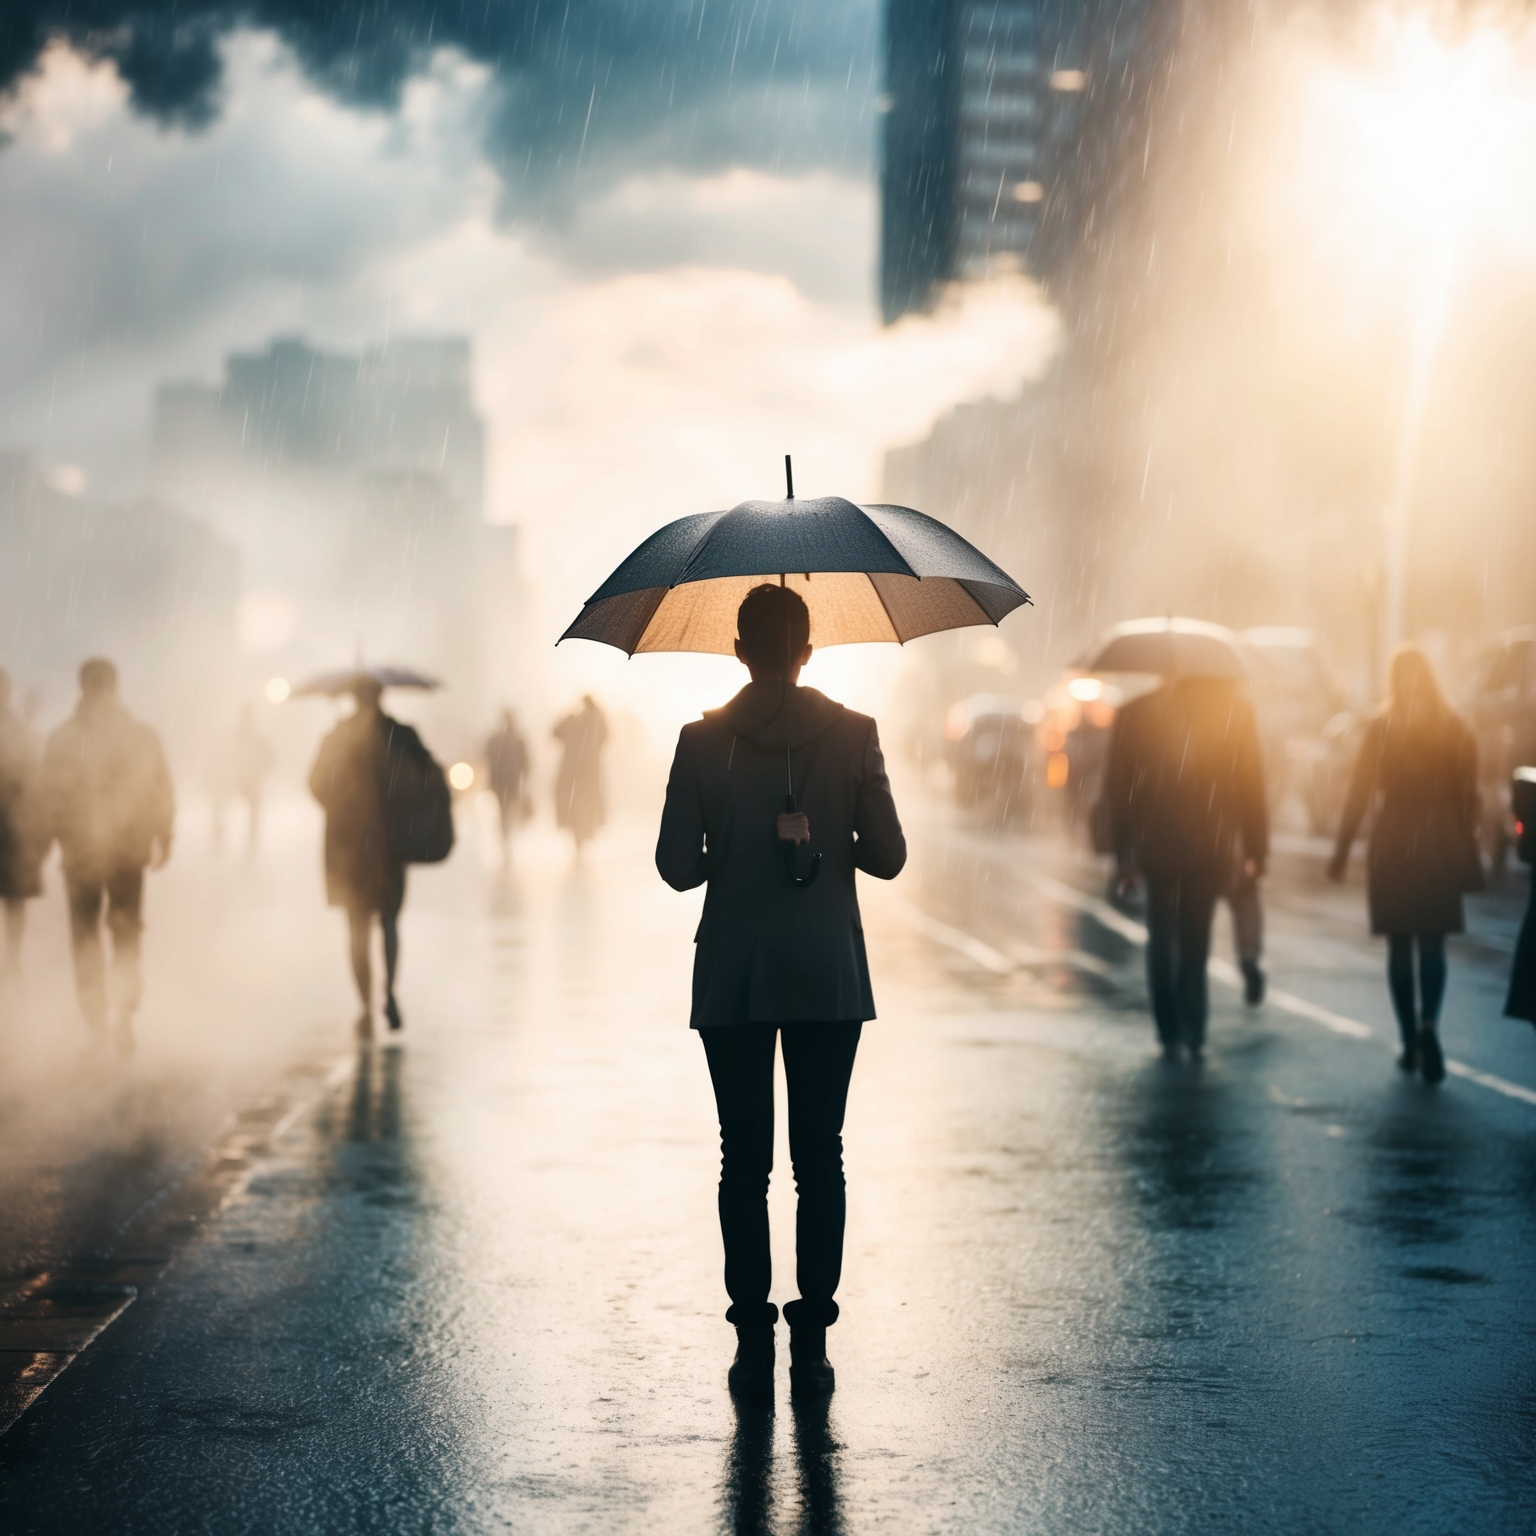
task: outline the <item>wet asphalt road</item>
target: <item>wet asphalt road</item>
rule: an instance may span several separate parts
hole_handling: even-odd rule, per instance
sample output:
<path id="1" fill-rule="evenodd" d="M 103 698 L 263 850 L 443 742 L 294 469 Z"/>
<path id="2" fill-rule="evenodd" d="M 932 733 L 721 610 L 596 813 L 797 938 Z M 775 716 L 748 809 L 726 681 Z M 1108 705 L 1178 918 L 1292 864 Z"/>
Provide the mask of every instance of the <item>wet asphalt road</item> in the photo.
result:
<path id="1" fill-rule="evenodd" d="M 1272 1005 L 1252 1014 L 1219 985 L 1208 1063 L 1170 1070 L 1155 1059 L 1133 938 L 1093 913 L 1096 870 L 1051 842 L 990 837 L 913 813 L 915 861 L 895 887 L 864 886 L 880 1020 L 866 1028 L 849 1111 L 850 1232 L 831 1407 L 770 1413 L 736 1414 L 722 1388 L 730 1350 L 713 1213 L 714 1129 L 702 1053 L 684 1023 L 697 899 L 668 893 L 649 869 L 648 827 L 617 828 L 580 869 L 551 835 L 534 834 L 508 877 L 466 851 L 416 882 L 405 927 L 404 1039 L 353 1049 L 339 926 L 320 912 L 309 863 L 290 877 L 274 852 L 254 888 L 189 864 L 160 900 L 161 935 L 197 922 L 211 888 L 261 903 L 273 962 L 221 991 L 218 946 L 172 983 L 153 952 L 143 1053 L 127 1084 L 34 1079 L 88 1099 L 102 1144 L 72 1162 L 54 1122 L 13 1109 L 3 1137 L 32 1161 L 0 1182 L 7 1203 L 34 1191 L 0 1247 L 11 1283 L 91 1249 L 103 1274 L 126 1261 L 111 1233 L 140 1241 L 139 1294 L 0 1441 L 0 1528 L 8 1532 L 610 1531 L 1529 1532 L 1536 1517 L 1536 1330 L 1530 1274 L 1536 1251 L 1536 1103 L 1536 1033 L 1495 1016 L 1516 898 L 1489 898 L 1454 956 L 1445 1030 L 1450 1055 L 1505 1089 L 1462 1076 L 1431 1092 L 1394 1071 L 1380 954 L 1365 937 L 1361 892 L 1324 888 L 1302 851 L 1284 860 L 1271 889 L 1271 964 L 1278 986 L 1335 1023 Z M 136 1238 L 199 1145 L 239 1136 L 246 1101 L 267 1105 L 198 1219 Z M 228 1009 L 235 1072 L 196 1027 L 211 998 Z M 777 1272 L 790 1275 L 788 1175 L 774 1181 Z"/>

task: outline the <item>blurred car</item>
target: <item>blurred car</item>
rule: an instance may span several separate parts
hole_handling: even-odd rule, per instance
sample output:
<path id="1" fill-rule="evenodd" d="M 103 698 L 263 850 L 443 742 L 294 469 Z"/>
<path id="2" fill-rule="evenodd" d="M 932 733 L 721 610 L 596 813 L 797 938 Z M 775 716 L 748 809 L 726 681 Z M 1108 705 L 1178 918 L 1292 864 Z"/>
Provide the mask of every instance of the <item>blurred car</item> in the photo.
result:
<path id="1" fill-rule="evenodd" d="M 1111 681 L 1074 667 L 1068 668 L 1044 694 L 1042 715 L 1036 731 L 1040 766 L 1037 781 L 1070 826 L 1085 825 L 1099 796 L 1113 722 L 1120 704 L 1156 685 L 1156 679 L 1146 677 L 1139 684 Z"/>
<path id="2" fill-rule="evenodd" d="M 1536 627 L 1506 630 L 1476 658 L 1462 703 L 1477 740 L 1482 808 L 1481 841 L 1494 870 L 1503 869 L 1515 836 L 1510 796 L 1511 775 L 1514 767 L 1536 763 Z"/>
<path id="3" fill-rule="evenodd" d="M 976 695 L 953 704 L 945 718 L 946 756 L 954 774 L 956 801 L 962 806 L 1001 821 L 1029 814 L 1033 802 L 1032 787 L 1033 727 L 1043 712 L 1039 706 L 1001 695 Z"/>
<path id="4" fill-rule="evenodd" d="M 1327 726 L 1338 717 L 1342 700 L 1308 628 L 1267 626 L 1245 629 L 1241 634 L 1263 752 L 1267 794 L 1272 808 L 1277 808 L 1290 788 L 1296 788 L 1306 799 L 1311 820 L 1312 775 L 1304 770 L 1298 782 L 1292 768 L 1298 759 L 1315 764 L 1327 752 L 1319 753 Z"/>
<path id="5" fill-rule="evenodd" d="M 1329 720 L 1318 737 L 1312 740 L 1296 740 L 1292 742 L 1291 767 L 1299 770 L 1300 788 L 1304 799 L 1309 829 L 1318 836 L 1333 836 L 1338 829 L 1355 764 L 1369 718 L 1344 710 Z"/>

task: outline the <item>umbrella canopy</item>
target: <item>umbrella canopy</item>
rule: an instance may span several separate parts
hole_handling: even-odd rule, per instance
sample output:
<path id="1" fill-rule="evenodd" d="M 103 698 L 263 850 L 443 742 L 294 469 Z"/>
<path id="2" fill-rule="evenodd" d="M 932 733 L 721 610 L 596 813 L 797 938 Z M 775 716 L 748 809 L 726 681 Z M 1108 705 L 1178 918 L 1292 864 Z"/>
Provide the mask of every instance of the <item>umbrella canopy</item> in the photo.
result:
<path id="1" fill-rule="evenodd" d="M 728 511 L 697 514 L 669 523 L 639 546 L 588 601 L 561 639 L 588 639 L 615 646 L 627 653 L 679 651 L 733 654 L 739 604 L 754 585 L 781 577 L 805 599 L 810 612 L 812 642 L 819 648 L 859 642 L 901 642 L 936 631 L 996 622 L 1030 598 L 1008 575 L 939 521 L 903 506 L 861 506 L 838 497 L 745 502 Z"/>
<path id="2" fill-rule="evenodd" d="M 291 696 L 335 696 L 351 692 L 360 681 L 371 680 L 382 688 L 393 687 L 433 690 L 442 686 L 438 679 L 405 668 L 390 666 L 358 667 L 319 675 L 294 688 Z"/>
<path id="3" fill-rule="evenodd" d="M 1249 674 L 1244 664 L 1242 643 L 1236 633 L 1224 627 L 1196 620 L 1170 617 L 1165 619 L 1135 620 L 1113 627 L 1081 666 L 1084 671 L 1140 673 L 1247 681 Z"/>

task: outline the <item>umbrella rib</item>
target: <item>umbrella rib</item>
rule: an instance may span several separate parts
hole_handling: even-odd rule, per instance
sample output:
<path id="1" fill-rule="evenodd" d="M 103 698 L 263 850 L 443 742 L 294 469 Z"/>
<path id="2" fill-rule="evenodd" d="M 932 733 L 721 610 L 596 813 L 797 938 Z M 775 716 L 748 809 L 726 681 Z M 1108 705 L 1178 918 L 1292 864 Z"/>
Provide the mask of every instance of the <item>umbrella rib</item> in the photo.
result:
<path id="1" fill-rule="evenodd" d="M 914 570 L 906 557 L 889 535 L 869 513 L 868 508 L 860 504 L 859 511 L 865 516 L 866 520 L 905 568 L 905 573 L 920 581 L 924 578 Z M 884 574 L 901 574 L 899 573 L 880 573 Z"/>
<path id="2" fill-rule="evenodd" d="M 884 599 L 883 595 L 869 573 L 865 572 L 864 576 L 886 615 L 897 644 L 905 646 L 905 638 L 901 633 L 896 621 Z"/>

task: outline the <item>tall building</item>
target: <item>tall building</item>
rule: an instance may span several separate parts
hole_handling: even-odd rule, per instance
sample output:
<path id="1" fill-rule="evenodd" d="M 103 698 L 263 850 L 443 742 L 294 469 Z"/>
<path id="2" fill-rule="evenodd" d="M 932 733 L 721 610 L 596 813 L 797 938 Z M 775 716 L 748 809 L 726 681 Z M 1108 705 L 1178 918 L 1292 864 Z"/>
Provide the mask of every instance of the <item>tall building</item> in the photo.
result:
<path id="1" fill-rule="evenodd" d="M 351 661 L 402 661 L 444 677 L 455 707 L 476 711 L 491 668 L 486 613 L 514 602 L 507 552 L 517 548 L 508 530 L 489 528 L 484 515 L 484 425 L 473 403 L 469 339 L 451 336 L 395 339 L 355 354 L 324 351 L 296 338 L 276 338 L 262 351 L 229 354 L 221 382 L 167 382 L 156 391 L 153 427 L 154 480 L 159 493 L 202 508 L 242 553 L 246 645 L 271 671 L 296 676 Z M 484 575 L 492 564 L 507 580 L 491 591 Z"/>
<path id="2" fill-rule="evenodd" d="M 887 0 L 882 188 L 881 304 L 886 323 L 927 307 L 943 284 L 1021 270 L 1045 279 L 1070 257 L 1082 233 L 1091 226 L 1133 129 L 1141 89 L 1134 62 L 1149 46 L 1157 0 Z"/>

